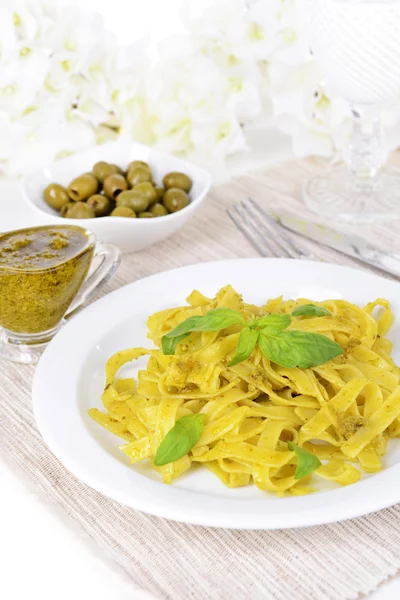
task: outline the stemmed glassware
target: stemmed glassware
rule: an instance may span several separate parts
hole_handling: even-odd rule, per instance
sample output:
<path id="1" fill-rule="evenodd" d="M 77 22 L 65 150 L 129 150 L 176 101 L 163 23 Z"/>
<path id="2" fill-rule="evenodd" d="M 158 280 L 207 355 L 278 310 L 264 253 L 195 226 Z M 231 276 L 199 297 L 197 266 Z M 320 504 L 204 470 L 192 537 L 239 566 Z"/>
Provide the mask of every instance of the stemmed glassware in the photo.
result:
<path id="1" fill-rule="evenodd" d="M 335 166 L 307 182 L 303 190 L 304 200 L 308 207 L 326 218 L 350 222 L 371 222 L 387 220 L 400 217 L 400 172 L 384 166 L 387 160 L 387 153 L 382 145 L 381 118 L 383 108 L 396 100 L 400 103 L 400 0 L 309 0 L 309 33 L 312 52 L 332 93 L 348 101 L 353 117 L 353 131 L 345 156 L 345 165 Z"/>

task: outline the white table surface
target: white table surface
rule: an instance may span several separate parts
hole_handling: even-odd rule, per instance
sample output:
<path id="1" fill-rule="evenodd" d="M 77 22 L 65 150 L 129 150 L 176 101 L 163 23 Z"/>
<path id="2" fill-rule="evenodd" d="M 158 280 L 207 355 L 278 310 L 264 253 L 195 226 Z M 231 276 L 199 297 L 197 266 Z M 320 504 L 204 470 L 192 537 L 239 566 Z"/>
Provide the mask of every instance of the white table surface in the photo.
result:
<path id="1" fill-rule="evenodd" d="M 0 565 L 0 598 L 7 600 L 21 600 L 27 598 L 46 600 L 94 599 L 99 600 L 150 600 L 153 596 L 145 592 L 137 590 L 126 576 L 96 554 L 96 550 L 84 542 L 73 528 L 48 507 L 44 498 L 38 498 L 27 491 L 23 485 L 0 461 Z M 143 33 L 150 21 L 153 33 L 159 27 L 161 35 L 180 28 L 178 14 L 179 0 L 147 0 L 144 6 L 142 0 L 130 0 L 129 6 L 135 15 L 135 19 L 127 18 L 128 3 L 124 0 L 114 0 L 111 4 L 105 0 L 79 0 L 79 4 L 104 12 L 109 27 L 117 29 L 123 42 L 134 39 L 135 31 Z M 245 169 L 274 163 L 290 154 L 288 142 L 282 137 L 257 131 L 252 137 L 252 153 L 239 163 L 232 165 L 231 172 L 236 174 Z M 0 232 L 38 223 L 36 216 L 26 209 L 17 183 L 0 180 Z M 375 600 L 394 600 L 400 598 L 400 578 L 385 585 L 369 598 Z M 124 10 L 126 19 L 119 19 L 119 7 Z M 161 18 L 154 19 L 155 14 Z"/>

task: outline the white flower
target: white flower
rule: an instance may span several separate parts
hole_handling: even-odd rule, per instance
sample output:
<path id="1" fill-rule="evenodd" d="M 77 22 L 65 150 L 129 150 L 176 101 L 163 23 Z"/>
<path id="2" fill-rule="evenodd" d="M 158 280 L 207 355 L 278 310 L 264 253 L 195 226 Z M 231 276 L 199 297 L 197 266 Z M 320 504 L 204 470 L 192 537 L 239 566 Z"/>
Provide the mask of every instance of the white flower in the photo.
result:
<path id="1" fill-rule="evenodd" d="M 31 2 L 28 0 L 3 0 L 3 10 L 7 11 L 13 22 L 15 29 L 15 34 L 18 39 L 33 43 L 36 40 L 43 22 L 45 10 L 44 9 L 43 3 Z"/>
<path id="2" fill-rule="evenodd" d="M 4 110 L 13 115 L 24 112 L 35 104 L 36 95 L 43 85 L 48 71 L 48 58 L 42 50 L 33 47 L 23 46 L 18 45 L 15 59 L 10 61 L 2 66 L 0 70 L 0 110 Z"/>
<path id="3" fill-rule="evenodd" d="M 186 0 L 182 4 L 182 16 L 185 24 L 193 35 L 191 36 L 195 49 L 214 56 L 221 64 L 229 65 L 238 61 L 252 61 L 266 58 L 265 41 L 264 32 L 255 19 L 251 17 L 247 0 L 204 0 L 200 3 L 196 0 Z"/>
<path id="4" fill-rule="evenodd" d="M 16 54 L 17 44 L 18 39 L 13 17 L 10 11 L 4 7 L 0 7 L 0 56 L 1 64 L 5 64 L 10 60 L 14 59 Z"/>
<path id="5" fill-rule="evenodd" d="M 212 170 L 217 171 L 224 162 L 227 157 L 247 149 L 247 142 L 242 128 L 235 115 L 231 112 L 225 112 L 222 114 L 216 115 L 212 122 L 209 122 L 206 128 L 195 128 L 192 133 L 193 149 L 190 154 L 191 158 L 200 164 L 206 166 Z"/>
<path id="6" fill-rule="evenodd" d="M 177 56 L 173 56 L 159 62 L 149 77 L 146 88 L 145 102 L 146 122 L 156 145 L 164 150 L 197 157 L 203 164 L 206 160 L 210 163 L 245 147 L 245 140 L 240 124 L 240 118 L 248 111 L 250 115 L 259 114 L 259 100 L 252 95 L 251 84 L 243 82 L 239 73 L 236 78 L 227 76 L 210 57 L 192 52 Z M 245 96 L 251 100 L 246 109 L 242 104 Z"/>
<path id="7" fill-rule="evenodd" d="M 249 17 L 253 22 L 257 23 L 263 39 L 264 58 L 289 64 L 295 64 L 312 60 L 308 40 L 306 34 L 306 14 L 298 0 L 253 0 L 250 6 Z"/>
<path id="8" fill-rule="evenodd" d="M 148 39 L 140 40 L 127 47 L 118 47 L 116 37 L 108 33 L 100 16 L 57 0 L 2 0 L 0 15 L 0 170 L 12 174 L 25 172 L 54 159 L 115 137 L 133 138 L 194 160 L 216 171 L 233 155 L 247 149 L 247 125 L 268 122 L 291 136 L 294 153 L 299 156 L 315 154 L 331 157 L 340 155 L 347 145 L 351 131 L 351 120 L 348 105 L 333 96 L 321 83 L 322 78 L 310 51 L 307 33 L 307 7 L 310 0 L 182 0 L 182 16 L 187 31 L 179 36 L 169 36 L 159 46 L 159 60 L 155 63 L 149 58 Z M 385 143 L 391 148 L 397 145 L 400 134 L 400 104 L 384 113 L 384 123 L 388 132 Z"/>
<path id="9" fill-rule="evenodd" d="M 339 143 L 342 150 L 348 139 L 350 110 L 347 104 L 340 99 L 330 100 L 321 84 L 321 78 L 319 72 L 314 63 L 308 61 L 297 66 L 287 65 L 277 62 L 270 65 L 271 98 L 276 125 L 283 131 L 292 136 L 294 152 L 296 156 L 306 156 L 314 154 L 331 157 L 335 152 Z M 337 133 L 334 137 L 331 132 Z"/>
<path id="10" fill-rule="evenodd" d="M 102 17 L 99 14 L 87 12 L 81 9 L 72 6 L 68 7 L 62 7 L 58 12 L 57 17 L 44 31 L 42 37 L 42 43 L 51 49 L 61 60 L 71 61 L 71 70 L 77 70 L 86 63 L 93 52 L 98 46 L 102 47 L 107 41 L 107 36 Z"/>
<path id="11" fill-rule="evenodd" d="M 4 5 L 0 10 L 0 120 L 2 127 L 0 146 L 0 170 L 13 175 L 28 171 L 64 155 L 89 147 L 99 141 L 115 135 L 115 131 L 102 125 L 115 117 L 116 105 L 114 94 L 121 81 L 116 82 L 120 58 L 120 52 L 113 37 L 106 32 L 102 19 L 98 16 L 75 8 L 63 6 L 58 2 L 39 2 L 31 0 L 4 0 Z M 129 77 L 129 90 L 119 90 L 126 100 L 131 99 L 138 85 L 134 74 Z M 126 74 L 129 67 L 125 64 Z"/>
<path id="12" fill-rule="evenodd" d="M 0 123 L 2 130 L 0 146 L 0 164 L 3 164 L 3 171 L 7 174 L 12 176 L 32 171 L 65 155 L 89 148 L 95 144 L 96 136 L 92 127 L 75 118 L 71 115 L 63 120 L 49 119 L 41 112 L 50 109 L 48 105 L 40 110 L 28 114 L 17 122 L 12 123 L 5 118 L 0 116 Z"/>

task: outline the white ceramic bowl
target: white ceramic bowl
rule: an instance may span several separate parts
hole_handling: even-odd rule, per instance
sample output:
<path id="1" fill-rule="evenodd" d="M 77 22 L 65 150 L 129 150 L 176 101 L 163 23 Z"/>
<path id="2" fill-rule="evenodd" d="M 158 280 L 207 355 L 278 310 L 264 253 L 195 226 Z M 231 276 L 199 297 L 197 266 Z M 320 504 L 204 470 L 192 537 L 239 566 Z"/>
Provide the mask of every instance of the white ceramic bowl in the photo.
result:
<path id="1" fill-rule="evenodd" d="M 178 231 L 198 209 L 210 189 L 211 177 L 206 171 L 188 162 L 136 142 L 111 142 L 55 162 L 25 177 L 22 184 L 25 198 L 30 207 L 39 215 L 43 224 L 80 224 L 94 233 L 99 240 L 117 245 L 123 252 L 139 251 L 169 237 Z M 144 160 L 150 164 L 155 180 L 161 183 L 165 174 L 172 171 L 184 172 L 194 181 L 190 195 L 191 201 L 187 208 L 167 216 L 153 219 L 136 219 L 109 217 L 75 220 L 62 218 L 43 200 L 43 191 L 49 183 L 55 182 L 65 186 L 74 178 L 91 169 L 95 163 L 102 160 L 117 164 L 125 169 L 131 160 Z"/>

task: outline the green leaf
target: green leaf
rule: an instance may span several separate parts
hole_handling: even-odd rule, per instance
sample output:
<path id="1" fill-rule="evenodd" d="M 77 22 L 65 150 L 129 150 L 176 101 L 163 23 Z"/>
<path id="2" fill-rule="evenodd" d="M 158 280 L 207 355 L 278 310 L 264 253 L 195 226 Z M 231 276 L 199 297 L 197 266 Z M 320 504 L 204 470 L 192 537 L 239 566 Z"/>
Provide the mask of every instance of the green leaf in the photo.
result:
<path id="1" fill-rule="evenodd" d="M 191 317 L 182 322 L 175 328 L 166 334 L 166 337 L 176 337 L 186 332 L 201 331 L 218 331 L 236 324 L 246 325 L 244 317 L 239 313 L 231 309 L 225 308 L 218 308 L 210 311 L 205 316 L 197 316 Z"/>
<path id="2" fill-rule="evenodd" d="M 259 345 L 262 351 L 271 361 L 276 363 L 281 366 L 291 368 L 297 367 L 305 369 L 317 366 L 325 363 L 334 358 L 343 354 L 343 348 L 337 343 L 323 335 L 319 334 L 304 332 L 299 330 L 281 331 L 270 328 L 266 328 L 260 332 L 259 341 Z"/>
<path id="3" fill-rule="evenodd" d="M 247 359 L 253 352 L 258 340 L 259 332 L 254 329 L 251 329 L 249 326 L 245 326 L 242 330 L 239 336 L 238 344 L 235 355 L 232 360 L 228 365 L 230 367 L 234 366 L 239 363 Z"/>
<path id="4" fill-rule="evenodd" d="M 182 334 L 189 333 L 193 330 L 204 317 L 202 316 L 193 316 L 185 320 L 172 330 L 165 335 L 164 337 L 168 338 L 172 338 L 181 336 Z"/>
<path id="5" fill-rule="evenodd" d="M 200 439 L 204 428 L 204 414 L 191 414 L 178 419 L 172 429 L 168 432 L 158 448 L 155 456 L 154 463 L 158 467 L 173 462 L 186 455 Z"/>
<path id="6" fill-rule="evenodd" d="M 291 325 L 292 319 L 290 315 L 272 314 L 255 319 L 249 323 L 251 328 L 270 327 L 280 330 L 285 329 Z"/>
<path id="7" fill-rule="evenodd" d="M 209 311 L 205 316 L 194 316 L 190 317 L 181 323 L 162 338 L 162 346 L 164 354 L 171 355 L 175 354 L 176 347 L 179 342 L 192 332 L 199 331 L 219 331 L 236 324 L 246 325 L 246 321 L 240 313 L 228 308 L 219 308 Z M 180 339 L 175 343 L 166 341 L 178 338 Z"/>
<path id="8" fill-rule="evenodd" d="M 175 355 L 177 345 L 184 339 L 190 335 L 190 332 L 188 332 L 176 337 L 171 337 L 163 336 L 162 341 L 161 339 L 162 345 L 162 350 L 164 355 Z"/>
<path id="9" fill-rule="evenodd" d="M 306 304 L 297 307 L 292 311 L 292 315 L 296 317 L 307 316 L 314 316 L 319 317 L 331 315 L 331 312 L 326 308 L 310 304 Z"/>
<path id="10" fill-rule="evenodd" d="M 208 312 L 197 325 L 192 331 L 218 331 L 236 324 L 245 325 L 247 324 L 243 316 L 238 312 L 228 308 L 217 308 Z"/>
<path id="11" fill-rule="evenodd" d="M 295 479 L 300 479 L 305 477 L 309 475 L 314 471 L 321 465 L 320 461 L 315 455 L 294 443 L 289 440 L 288 445 L 289 450 L 293 451 L 297 454 L 298 462 L 295 474 Z"/>

